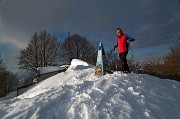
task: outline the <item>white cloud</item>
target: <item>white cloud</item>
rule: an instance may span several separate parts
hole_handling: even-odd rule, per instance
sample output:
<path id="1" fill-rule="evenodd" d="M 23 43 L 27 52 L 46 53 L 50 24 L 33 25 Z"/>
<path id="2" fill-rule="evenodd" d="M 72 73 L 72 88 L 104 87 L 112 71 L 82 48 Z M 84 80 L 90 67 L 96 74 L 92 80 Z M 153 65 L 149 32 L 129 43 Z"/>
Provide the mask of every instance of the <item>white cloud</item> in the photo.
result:
<path id="1" fill-rule="evenodd" d="M 1 53 L 2 53 L 3 57 L 3 61 L 8 70 L 15 72 L 17 72 L 18 68 L 18 59 L 17 58 L 19 54 L 19 49 L 16 49 L 18 48 L 11 44 L 3 44 L 5 45 L 5 49 L 3 49 Z"/>
<path id="2" fill-rule="evenodd" d="M 25 32 L 24 34 L 22 29 L 22 31 L 17 31 L 19 30 L 10 26 L 4 22 L 3 21 L 1 15 L 0 17 L 0 32 L 1 30 L 0 37 L 0 44 L 7 44 L 5 43 L 9 44 L 8 43 L 13 45 L 19 49 L 20 49 L 24 48 L 27 44 L 27 42 L 30 38 L 29 37 Z"/>
<path id="3" fill-rule="evenodd" d="M 0 45 L 5 47 L 1 48 L 0 47 L 0 52 L 3 56 L 3 61 L 8 70 L 15 72 L 18 70 L 18 61 L 16 57 L 19 55 L 19 51 L 27 46 L 27 43 L 30 38 L 27 34 L 22 32 L 24 31 L 19 31 L 16 29 L 12 27 L 11 27 L 2 20 L 1 15 L 0 18 Z"/>

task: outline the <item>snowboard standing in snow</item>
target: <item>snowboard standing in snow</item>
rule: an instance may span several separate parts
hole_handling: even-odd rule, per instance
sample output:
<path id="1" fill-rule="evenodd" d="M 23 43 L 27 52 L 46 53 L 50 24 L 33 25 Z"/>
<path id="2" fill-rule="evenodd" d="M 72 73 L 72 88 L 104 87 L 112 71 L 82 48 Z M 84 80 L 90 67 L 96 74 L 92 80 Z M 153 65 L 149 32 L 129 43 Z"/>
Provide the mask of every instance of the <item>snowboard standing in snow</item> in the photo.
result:
<path id="1" fill-rule="evenodd" d="M 105 73 L 110 71 L 108 65 L 107 58 L 106 58 L 104 49 L 102 43 L 100 42 L 98 49 L 97 62 L 96 61 L 95 75 L 105 75 Z"/>

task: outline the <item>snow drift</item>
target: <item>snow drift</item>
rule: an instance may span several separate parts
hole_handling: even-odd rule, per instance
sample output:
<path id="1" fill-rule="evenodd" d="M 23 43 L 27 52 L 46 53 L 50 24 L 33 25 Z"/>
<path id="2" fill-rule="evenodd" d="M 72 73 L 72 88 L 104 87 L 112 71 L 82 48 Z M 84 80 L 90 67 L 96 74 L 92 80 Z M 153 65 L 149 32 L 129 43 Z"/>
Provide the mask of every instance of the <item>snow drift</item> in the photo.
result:
<path id="1" fill-rule="evenodd" d="M 94 67 L 85 62 L 78 60 L 74 59 L 71 63 L 71 65 L 66 72 L 60 73 L 43 81 L 31 88 L 23 94 L 17 97 L 9 99 L 4 98 L 0 99 L 0 118 L 5 119 L 9 119 L 13 118 L 20 119 L 176 119 L 180 118 L 180 83 L 175 81 L 165 80 L 160 79 L 149 75 L 141 74 L 133 74 L 135 73 L 125 74 L 120 72 L 116 72 L 113 74 L 108 74 L 104 76 L 98 77 L 94 76 Z"/>

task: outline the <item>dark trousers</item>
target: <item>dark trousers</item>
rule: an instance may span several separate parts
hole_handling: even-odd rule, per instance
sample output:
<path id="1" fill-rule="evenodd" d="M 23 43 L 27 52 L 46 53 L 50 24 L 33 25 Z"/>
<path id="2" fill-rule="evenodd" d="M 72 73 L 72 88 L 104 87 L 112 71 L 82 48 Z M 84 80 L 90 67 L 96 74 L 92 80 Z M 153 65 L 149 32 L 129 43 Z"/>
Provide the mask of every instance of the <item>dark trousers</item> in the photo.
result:
<path id="1" fill-rule="evenodd" d="M 128 66 L 126 56 L 127 58 L 128 51 L 121 53 L 119 53 L 120 60 L 121 60 L 122 67 L 123 69 L 122 68 L 123 72 L 129 72 L 129 67 Z"/>

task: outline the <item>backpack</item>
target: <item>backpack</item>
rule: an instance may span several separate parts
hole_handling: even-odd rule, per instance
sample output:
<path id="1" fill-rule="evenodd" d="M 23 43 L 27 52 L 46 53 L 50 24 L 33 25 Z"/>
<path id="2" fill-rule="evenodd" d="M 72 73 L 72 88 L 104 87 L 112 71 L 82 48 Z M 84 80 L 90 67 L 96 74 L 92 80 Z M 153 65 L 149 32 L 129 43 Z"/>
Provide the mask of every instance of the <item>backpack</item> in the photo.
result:
<path id="1" fill-rule="evenodd" d="M 135 39 L 131 36 L 127 34 L 126 35 L 126 39 L 130 41 L 134 41 Z"/>

